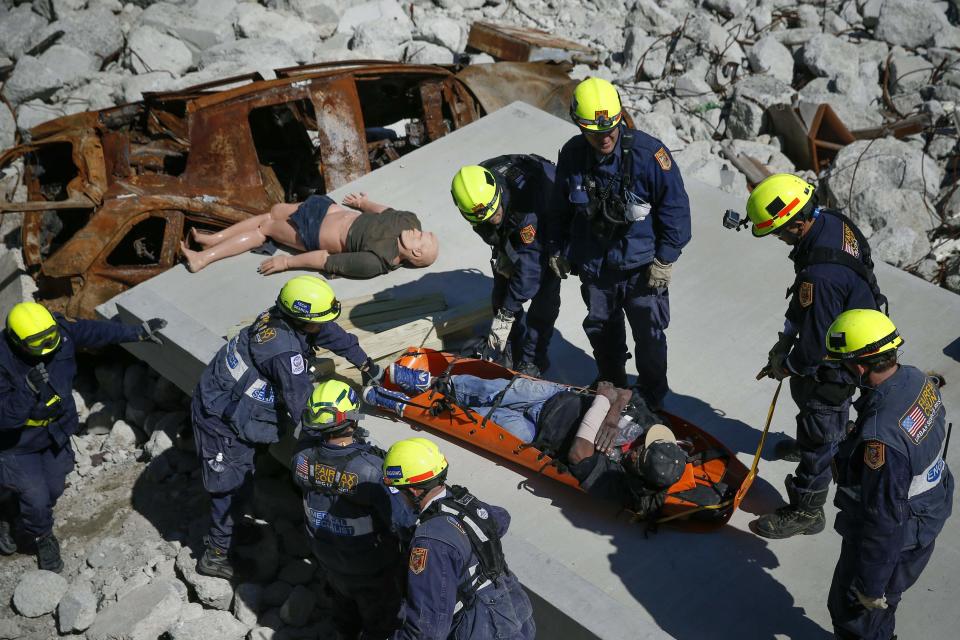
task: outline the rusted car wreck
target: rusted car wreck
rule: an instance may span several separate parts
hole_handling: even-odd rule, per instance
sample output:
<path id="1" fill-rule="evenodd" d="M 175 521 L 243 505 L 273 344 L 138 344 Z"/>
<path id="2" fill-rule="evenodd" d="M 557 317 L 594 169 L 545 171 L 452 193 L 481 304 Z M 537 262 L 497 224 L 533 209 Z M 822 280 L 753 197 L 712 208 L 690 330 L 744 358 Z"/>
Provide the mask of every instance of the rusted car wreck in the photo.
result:
<path id="1" fill-rule="evenodd" d="M 22 157 L 29 202 L 0 204 L 0 211 L 24 211 L 22 242 L 24 263 L 39 285 L 38 298 L 52 308 L 72 316 L 91 317 L 96 306 L 126 289 L 171 268 L 179 260 L 179 244 L 191 228 L 218 229 L 265 210 L 275 203 L 299 201 L 312 192 L 327 192 L 518 99 L 563 115 L 573 88 L 565 66 L 536 63 L 499 63 L 465 68 L 351 60 L 277 70 L 277 79 L 265 80 L 257 74 L 191 87 L 177 92 L 149 94 L 140 102 L 60 118 L 32 128 L 27 142 L 0 154 L 0 168 Z M 405 135 L 396 136 L 383 127 L 405 121 Z"/>

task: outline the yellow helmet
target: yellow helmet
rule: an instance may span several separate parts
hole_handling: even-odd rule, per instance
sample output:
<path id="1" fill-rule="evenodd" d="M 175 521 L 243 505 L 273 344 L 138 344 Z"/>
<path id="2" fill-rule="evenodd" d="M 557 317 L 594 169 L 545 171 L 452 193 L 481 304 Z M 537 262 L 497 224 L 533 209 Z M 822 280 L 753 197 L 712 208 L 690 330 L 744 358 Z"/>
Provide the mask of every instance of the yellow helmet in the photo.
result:
<path id="1" fill-rule="evenodd" d="M 302 422 L 304 426 L 320 432 L 334 432 L 358 422 L 361 416 L 359 412 L 360 406 L 359 396 L 349 384 L 335 379 L 331 379 L 319 384 L 314 388 L 303 413 Z"/>
<path id="2" fill-rule="evenodd" d="M 7 315 L 6 324 L 6 329 L 11 341 L 28 354 L 36 357 L 48 355 L 56 350 L 60 345 L 60 336 L 58 327 L 52 314 L 43 306 L 34 302 L 25 302 L 15 305 Z"/>
<path id="3" fill-rule="evenodd" d="M 483 222 L 495 214 L 501 204 L 501 185 L 492 172 L 479 165 L 468 165 L 461 168 L 453 178 L 451 186 L 451 192 L 453 199 L 461 214 L 467 221 L 474 225 Z"/>
<path id="4" fill-rule="evenodd" d="M 814 190 L 812 185 L 792 174 L 774 174 L 761 181 L 753 190 L 747 202 L 747 215 L 753 224 L 752 233 L 755 237 L 761 237 L 776 231 L 804 209 L 811 201 Z"/>
<path id="5" fill-rule="evenodd" d="M 276 302 L 281 311 L 293 318 L 300 321 L 312 323 L 321 323 L 336 320 L 341 312 L 341 306 L 329 284 L 323 279 L 317 276 L 301 275 L 291 279 L 282 287 Z"/>
<path id="6" fill-rule="evenodd" d="M 864 309 L 853 309 L 841 313 L 829 327 L 826 336 L 827 359 L 854 362 L 869 362 L 881 354 L 896 349 L 904 343 L 892 321 L 880 311 Z"/>
<path id="7" fill-rule="evenodd" d="M 396 487 L 417 486 L 431 483 L 438 484 L 445 479 L 448 463 L 436 444 L 425 438 L 416 437 L 399 441 L 391 446 L 385 457 L 383 467 L 385 484 Z"/>
<path id="8" fill-rule="evenodd" d="M 622 119 L 623 112 L 619 94 L 616 88 L 608 81 L 598 78 L 591 77 L 584 80 L 578 84 L 574 91 L 570 109 L 571 119 L 583 130 L 598 132 L 608 131 L 619 125 Z"/>

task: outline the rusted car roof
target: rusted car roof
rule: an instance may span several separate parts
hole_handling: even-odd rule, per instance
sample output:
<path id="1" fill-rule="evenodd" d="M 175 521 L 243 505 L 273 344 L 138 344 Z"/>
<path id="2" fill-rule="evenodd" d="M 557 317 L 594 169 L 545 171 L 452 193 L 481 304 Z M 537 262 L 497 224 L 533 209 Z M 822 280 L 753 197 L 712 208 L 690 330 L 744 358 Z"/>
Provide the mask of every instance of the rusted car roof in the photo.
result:
<path id="1" fill-rule="evenodd" d="M 179 258 L 179 244 L 192 227 L 215 230 L 264 211 L 275 203 L 300 201 L 312 192 L 329 192 L 518 98 L 564 117 L 575 82 L 568 79 L 566 66 L 537 63 L 498 63 L 464 68 L 436 65 L 411 65 L 377 61 L 349 61 L 280 69 L 275 80 L 264 80 L 258 74 L 229 78 L 172 92 L 148 94 L 140 102 L 55 119 L 31 129 L 27 142 L 0 154 L 0 169 L 22 156 L 29 202 L 20 204 L 0 203 L 0 211 L 25 211 L 22 233 L 23 261 L 39 285 L 38 300 L 71 316 L 92 317 L 95 307 L 122 291 L 172 267 Z M 405 120 L 406 135 L 398 136 L 384 128 Z"/>

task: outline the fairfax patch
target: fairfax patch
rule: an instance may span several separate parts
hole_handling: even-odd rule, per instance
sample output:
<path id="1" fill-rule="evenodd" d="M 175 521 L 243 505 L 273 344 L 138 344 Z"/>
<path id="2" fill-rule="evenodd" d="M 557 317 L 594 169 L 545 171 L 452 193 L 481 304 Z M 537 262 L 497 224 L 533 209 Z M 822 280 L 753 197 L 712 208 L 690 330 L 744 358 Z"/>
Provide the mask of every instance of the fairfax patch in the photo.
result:
<path id="1" fill-rule="evenodd" d="M 291 369 L 293 374 L 296 375 L 302 374 L 305 370 L 305 363 L 303 358 L 301 354 L 296 354 L 290 358 Z"/>
<path id="2" fill-rule="evenodd" d="M 536 236 L 536 231 L 535 227 L 531 224 L 524 227 L 519 232 L 521 240 L 524 244 L 531 244 Z"/>
<path id="3" fill-rule="evenodd" d="M 667 171 L 671 170 L 672 164 L 672 160 L 665 148 L 661 147 L 655 154 L 655 158 L 662 170 Z"/>
<path id="4" fill-rule="evenodd" d="M 860 248 L 856 236 L 852 230 L 848 225 L 843 224 L 843 245 L 841 249 L 854 257 L 859 258 L 860 256 Z"/>
<path id="5" fill-rule="evenodd" d="M 801 283 L 799 291 L 799 302 L 802 308 L 808 307 L 813 303 L 814 293 L 814 283 L 805 281 Z"/>
<path id="6" fill-rule="evenodd" d="M 429 549 L 420 547 L 415 547 L 411 549 L 409 563 L 409 568 L 411 572 L 418 575 L 422 573 L 426 568 Z"/>
<path id="7" fill-rule="evenodd" d="M 864 454 L 864 464 L 871 469 L 876 470 L 880 469 L 885 463 L 885 447 L 884 443 L 875 441 L 869 441 L 865 443 Z"/>
<path id="8" fill-rule="evenodd" d="M 267 342 L 275 338 L 277 334 L 275 329 L 271 327 L 266 327 L 257 332 L 255 337 L 255 341 L 262 344 Z"/>
<path id="9" fill-rule="evenodd" d="M 937 386 L 929 379 L 922 388 L 918 397 L 901 418 L 900 425 L 915 445 L 919 445 L 931 430 L 937 415 L 942 406 L 942 401 L 937 391 Z"/>
<path id="10" fill-rule="evenodd" d="M 305 456 L 299 454 L 297 458 L 296 469 L 296 476 L 302 480 L 307 481 L 309 474 L 309 464 Z"/>

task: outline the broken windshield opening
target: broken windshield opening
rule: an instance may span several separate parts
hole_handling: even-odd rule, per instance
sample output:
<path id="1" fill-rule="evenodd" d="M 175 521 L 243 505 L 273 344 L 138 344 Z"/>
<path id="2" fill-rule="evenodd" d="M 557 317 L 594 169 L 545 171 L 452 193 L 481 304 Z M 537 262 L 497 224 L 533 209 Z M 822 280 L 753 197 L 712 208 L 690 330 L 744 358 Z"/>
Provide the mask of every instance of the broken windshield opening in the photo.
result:
<path id="1" fill-rule="evenodd" d="M 30 168 L 31 177 L 36 181 L 35 186 L 44 199 L 51 201 L 67 200 L 69 196 L 67 189 L 68 184 L 80 174 L 74 163 L 72 155 L 72 144 L 65 142 L 58 142 L 43 145 L 34 152 L 27 154 L 26 161 Z"/>
<path id="2" fill-rule="evenodd" d="M 106 261 L 109 265 L 117 267 L 130 266 L 155 266 L 159 264 L 167 221 L 161 217 L 150 217 L 135 224 L 111 252 Z"/>
<path id="3" fill-rule="evenodd" d="M 316 138 L 316 118 L 313 106 L 308 100 L 298 100 L 292 102 L 268 106 L 250 110 L 249 122 L 257 156 L 267 189 L 272 185 L 282 190 L 282 199 L 286 202 L 300 201 L 313 192 L 325 192 L 324 181 L 318 169 L 318 161 L 313 142 Z"/>

